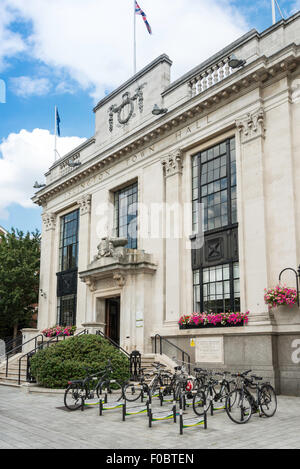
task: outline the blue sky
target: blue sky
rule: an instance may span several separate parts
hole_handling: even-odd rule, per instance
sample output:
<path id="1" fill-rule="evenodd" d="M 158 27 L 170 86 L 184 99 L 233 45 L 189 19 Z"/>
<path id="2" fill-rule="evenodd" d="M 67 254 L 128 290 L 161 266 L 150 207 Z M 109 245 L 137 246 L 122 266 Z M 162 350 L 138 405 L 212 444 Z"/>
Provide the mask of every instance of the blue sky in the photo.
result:
<path id="1" fill-rule="evenodd" d="M 30 198 L 34 193 L 32 186 L 36 180 L 44 182 L 43 175 L 53 161 L 53 145 L 54 106 L 58 105 L 61 121 L 61 138 L 58 143 L 58 149 L 62 155 L 92 135 L 94 131 L 94 117 L 92 109 L 96 102 L 126 79 L 132 74 L 132 0 L 115 0 L 113 10 L 110 2 L 102 0 L 0 0 L 0 78 L 6 83 L 6 102 L 2 104 L 0 92 L 0 224 L 7 229 L 14 227 L 30 231 L 41 228 L 41 209 L 32 205 Z M 271 0 L 250 1 L 223 0 L 140 0 L 140 5 L 147 15 L 153 31 L 153 36 L 148 35 L 141 18 L 137 17 L 138 59 L 138 69 L 165 51 L 174 62 L 172 69 L 173 80 L 252 28 L 262 31 L 271 25 Z M 287 17 L 300 8 L 300 0 L 278 0 L 283 14 Z"/>

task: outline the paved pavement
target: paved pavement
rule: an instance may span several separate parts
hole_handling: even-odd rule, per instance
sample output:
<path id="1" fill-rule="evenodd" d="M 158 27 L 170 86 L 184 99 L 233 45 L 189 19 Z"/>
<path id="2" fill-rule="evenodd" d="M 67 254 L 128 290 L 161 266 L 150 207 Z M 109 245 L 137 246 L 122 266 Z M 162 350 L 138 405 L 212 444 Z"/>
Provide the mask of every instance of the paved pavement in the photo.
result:
<path id="1" fill-rule="evenodd" d="M 208 418 L 208 430 L 198 427 L 185 429 L 183 437 L 179 435 L 179 425 L 171 421 L 153 422 L 153 428 L 148 428 L 147 417 L 143 414 L 136 416 L 128 416 L 126 422 L 122 422 L 121 409 L 106 412 L 102 417 L 98 416 L 98 408 L 89 408 L 84 411 L 67 412 L 57 408 L 63 406 L 63 395 L 55 395 L 25 394 L 23 390 L 0 386 L 0 449 L 8 448 L 31 448 L 36 449 L 43 448 L 72 449 L 76 448 L 135 449 L 166 449 L 183 448 L 187 449 L 204 448 L 216 449 L 223 448 L 296 448 L 300 449 L 300 397 L 278 396 L 278 410 L 273 418 L 260 418 L 256 415 L 252 416 L 250 422 L 244 425 L 237 425 L 231 422 L 223 411 L 218 414 Z M 192 409 L 187 412 L 192 417 Z"/>

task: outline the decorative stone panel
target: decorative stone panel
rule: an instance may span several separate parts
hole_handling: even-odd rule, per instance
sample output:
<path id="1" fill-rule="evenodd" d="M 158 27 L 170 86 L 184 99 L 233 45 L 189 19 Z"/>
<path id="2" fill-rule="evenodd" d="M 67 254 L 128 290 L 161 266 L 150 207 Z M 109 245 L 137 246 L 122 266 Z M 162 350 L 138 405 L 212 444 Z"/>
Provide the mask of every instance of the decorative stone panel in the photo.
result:
<path id="1" fill-rule="evenodd" d="M 240 133 L 241 137 L 241 143 L 245 143 L 255 138 L 260 137 L 265 138 L 265 115 L 264 111 L 261 106 L 257 111 L 248 113 L 240 120 L 236 121 L 236 125 Z"/>
<path id="2" fill-rule="evenodd" d="M 183 163 L 183 153 L 181 149 L 177 149 L 162 160 L 162 165 L 165 177 L 168 177 L 178 173 L 180 174 L 182 173 Z"/>
<path id="3" fill-rule="evenodd" d="M 42 219 L 45 226 L 46 231 L 55 230 L 56 226 L 56 215 L 52 213 L 45 213 L 42 215 Z"/>
<path id="4" fill-rule="evenodd" d="M 80 198 L 77 202 L 80 207 L 80 216 L 90 213 L 91 209 L 91 202 L 92 198 L 90 194 L 88 194 L 81 197 Z"/>

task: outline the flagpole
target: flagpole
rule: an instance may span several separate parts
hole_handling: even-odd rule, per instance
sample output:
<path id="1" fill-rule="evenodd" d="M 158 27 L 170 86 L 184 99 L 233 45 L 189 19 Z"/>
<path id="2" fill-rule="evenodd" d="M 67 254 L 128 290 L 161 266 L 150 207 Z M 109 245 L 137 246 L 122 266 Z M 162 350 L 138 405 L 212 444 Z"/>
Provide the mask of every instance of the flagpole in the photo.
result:
<path id="1" fill-rule="evenodd" d="M 54 139 L 54 161 L 56 161 L 56 157 L 57 151 L 56 152 L 57 142 L 57 107 L 55 104 L 55 125 L 54 134 L 55 138 Z"/>
<path id="2" fill-rule="evenodd" d="M 136 73 L 136 10 L 136 0 L 133 0 L 133 5 L 134 11 L 133 9 L 134 19 L 134 37 L 133 42 L 134 40 L 133 47 L 133 64 L 134 76 Z"/>
<path id="3" fill-rule="evenodd" d="M 273 25 L 276 23 L 276 19 L 275 4 L 275 0 L 271 0 L 272 6 L 272 23 Z"/>

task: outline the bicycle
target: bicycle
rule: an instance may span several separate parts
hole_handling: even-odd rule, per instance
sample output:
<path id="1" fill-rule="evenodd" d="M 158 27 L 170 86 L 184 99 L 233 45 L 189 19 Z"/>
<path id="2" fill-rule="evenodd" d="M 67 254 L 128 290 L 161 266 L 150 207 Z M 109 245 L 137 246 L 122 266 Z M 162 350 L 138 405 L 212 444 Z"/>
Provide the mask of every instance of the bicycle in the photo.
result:
<path id="1" fill-rule="evenodd" d="M 94 399 L 96 395 L 99 400 L 103 393 L 109 401 L 119 402 L 124 396 L 123 387 L 117 380 L 110 378 L 113 371 L 110 361 L 109 360 L 104 370 L 94 374 L 89 374 L 89 368 L 85 367 L 87 375 L 84 379 L 78 380 L 70 380 L 64 394 L 64 404 L 67 409 L 71 411 L 77 410 L 82 406 L 82 402 L 86 400 Z"/>
<path id="2" fill-rule="evenodd" d="M 141 373 L 138 379 L 138 382 L 132 383 L 127 383 L 124 387 L 124 397 L 127 401 L 132 402 L 136 401 L 144 395 L 149 394 L 150 390 L 153 397 L 156 393 L 160 393 L 161 388 L 163 388 L 166 384 L 166 379 L 170 379 L 170 374 L 166 370 L 162 370 L 167 366 L 157 362 L 151 363 L 157 370 L 153 373 L 147 373 L 145 376 L 144 372 L 145 368 L 141 368 Z M 154 375 L 149 385 L 147 384 L 146 379 L 152 375 Z"/>
<path id="3" fill-rule="evenodd" d="M 246 376 L 252 371 L 250 370 L 241 374 L 231 375 L 241 381 L 238 383 L 237 388 L 229 393 L 226 399 L 225 408 L 228 416 L 234 423 L 241 424 L 246 424 L 254 413 L 259 413 L 260 416 L 272 417 L 275 413 L 277 409 L 277 399 L 275 391 L 269 382 L 265 382 L 260 385 L 258 382 L 264 378 L 253 375 L 249 378 Z M 248 389 L 255 389 L 256 393 L 256 397 L 255 398 Z"/>
<path id="4" fill-rule="evenodd" d="M 205 380 L 203 373 L 203 369 L 202 372 L 202 378 L 201 383 L 205 382 L 205 384 L 199 387 L 194 395 L 193 400 L 193 409 L 196 414 L 201 416 L 203 413 L 203 406 L 207 413 L 211 408 L 213 412 L 215 404 L 217 408 L 225 408 L 225 402 L 226 398 L 230 391 L 230 386 L 232 382 L 227 379 L 227 376 L 231 373 L 226 371 L 218 372 L 207 371 Z M 218 380 L 213 378 L 213 374 L 217 376 L 222 376 L 222 380 Z M 204 397 L 204 404 L 203 401 L 203 395 Z"/>

